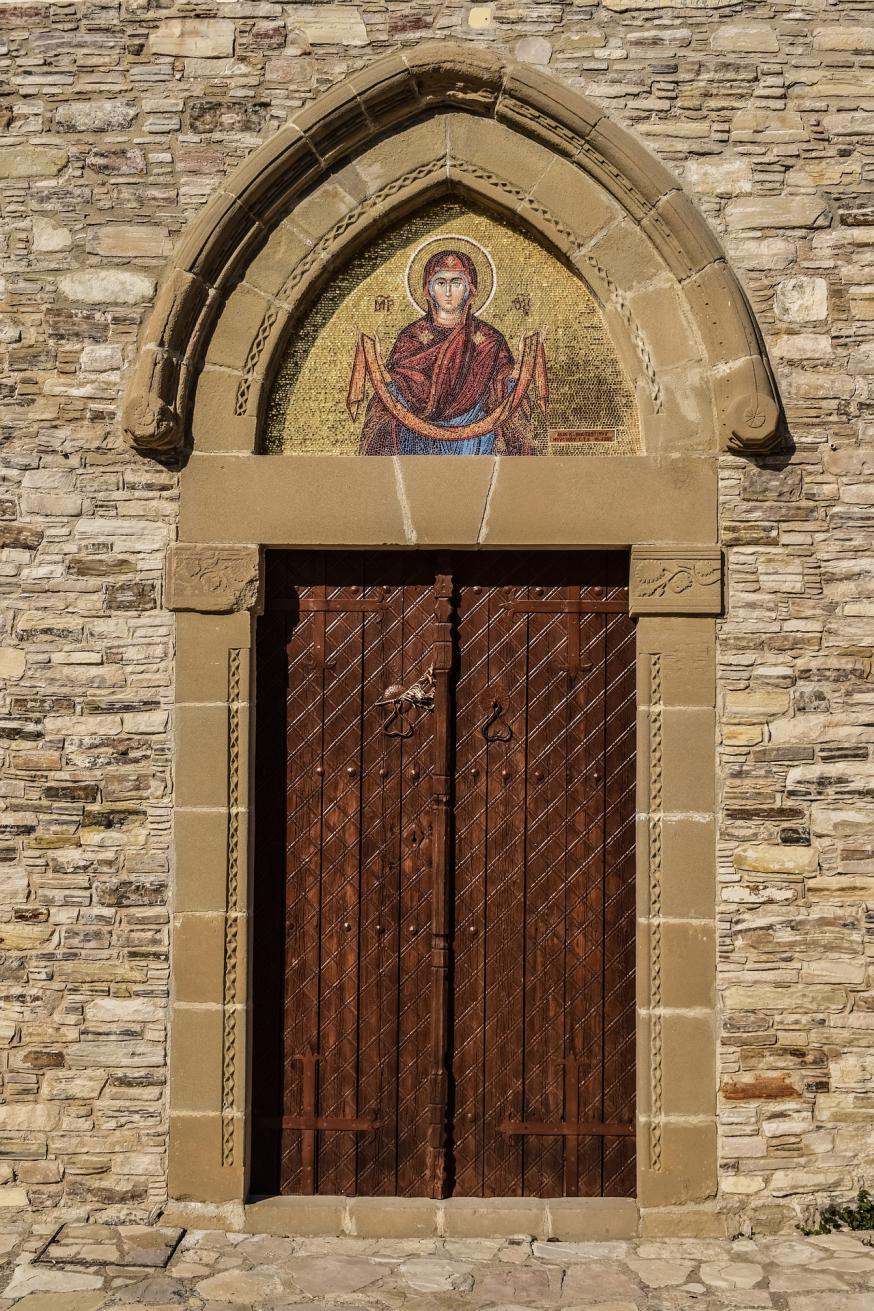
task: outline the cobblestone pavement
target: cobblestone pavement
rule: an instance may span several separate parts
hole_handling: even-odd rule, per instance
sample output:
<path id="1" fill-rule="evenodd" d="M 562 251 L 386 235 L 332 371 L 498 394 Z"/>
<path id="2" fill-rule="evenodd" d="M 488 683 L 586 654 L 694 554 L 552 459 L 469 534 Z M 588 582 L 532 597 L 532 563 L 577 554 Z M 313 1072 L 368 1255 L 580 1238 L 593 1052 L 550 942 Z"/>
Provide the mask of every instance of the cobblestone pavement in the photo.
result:
<path id="1" fill-rule="evenodd" d="M 874 1249 L 854 1234 L 726 1240 L 680 1240 L 574 1243 L 471 1239 L 368 1240 L 352 1238 L 298 1239 L 129 1225 L 84 1224 L 17 1213 L 0 1221 L 0 1252 L 6 1264 L 1 1281 L 0 1311 L 95 1311 L 124 1306 L 146 1311 L 204 1308 L 208 1311 L 308 1307 L 329 1311 L 377 1311 L 381 1309 L 521 1311 L 525 1308 L 560 1308 L 564 1311 L 706 1311 L 775 1308 L 781 1311 L 874 1311 Z"/>

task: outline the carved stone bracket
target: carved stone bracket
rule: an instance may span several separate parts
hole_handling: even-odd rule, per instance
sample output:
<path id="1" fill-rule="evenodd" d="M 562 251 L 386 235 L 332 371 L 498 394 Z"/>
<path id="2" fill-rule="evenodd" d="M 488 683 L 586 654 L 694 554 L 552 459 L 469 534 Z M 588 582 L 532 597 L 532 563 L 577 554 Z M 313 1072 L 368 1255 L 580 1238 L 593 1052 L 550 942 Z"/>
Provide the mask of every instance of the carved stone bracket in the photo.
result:
<path id="1" fill-rule="evenodd" d="M 633 547 L 631 562 L 630 593 L 630 610 L 633 615 L 658 614 L 682 614 L 719 615 L 722 610 L 722 554 L 718 547 L 647 547 Z"/>
<path id="2" fill-rule="evenodd" d="M 257 546 L 176 543 L 168 553 L 166 580 L 166 604 L 169 609 L 213 613 L 229 613 L 247 610 L 261 612 L 261 583 L 260 552 Z"/>

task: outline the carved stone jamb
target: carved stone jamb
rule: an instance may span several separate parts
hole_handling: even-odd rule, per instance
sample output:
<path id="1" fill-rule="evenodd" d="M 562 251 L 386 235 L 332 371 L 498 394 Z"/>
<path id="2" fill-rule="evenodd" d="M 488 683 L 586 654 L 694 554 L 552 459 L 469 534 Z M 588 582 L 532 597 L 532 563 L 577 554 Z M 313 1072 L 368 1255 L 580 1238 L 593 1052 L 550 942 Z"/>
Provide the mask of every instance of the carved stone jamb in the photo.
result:
<path id="1" fill-rule="evenodd" d="M 676 547 L 642 546 L 632 548 L 630 579 L 630 611 L 632 615 L 719 615 L 722 611 L 722 554 L 720 547 Z"/>
<path id="2" fill-rule="evenodd" d="M 255 546 L 228 544 L 200 544 L 176 543 L 168 552 L 166 571 L 166 596 L 168 609 L 215 613 L 229 613 L 247 610 L 260 613 L 262 601 L 262 585 L 259 548 Z"/>

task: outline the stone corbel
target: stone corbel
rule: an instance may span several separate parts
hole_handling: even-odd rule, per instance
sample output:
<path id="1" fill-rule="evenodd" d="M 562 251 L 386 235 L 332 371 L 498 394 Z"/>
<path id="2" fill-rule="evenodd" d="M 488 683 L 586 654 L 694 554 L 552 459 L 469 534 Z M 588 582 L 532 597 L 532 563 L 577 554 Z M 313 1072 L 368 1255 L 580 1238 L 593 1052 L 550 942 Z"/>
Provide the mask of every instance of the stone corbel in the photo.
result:
<path id="1" fill-rule="evenodd" d="M 246 610 L 260 613 L 263 603 L 262 573 L 259 547 L 246 545 L 177 543 L 169 549 L 166 570 L 166 604 L 169 609 L 210 613 L 232 613 Z"/>
<path id="2" fill-rule="evenodd" d="M 722 554 L 718 547 L 679 547 L 641 546 L 632 548 L 630 579 L 630 611 L 632 615 L 719 615 L 722 610 Z"/>
<path id="3" fill-rule="evenodd" d="M 724 415 L 722 448 L 732 453 L 765 454 L 780 441 L 780 408 L 775 385 L 762 356 L 752 356 L 733 365 L 717 382 L 717 392 Z"/>

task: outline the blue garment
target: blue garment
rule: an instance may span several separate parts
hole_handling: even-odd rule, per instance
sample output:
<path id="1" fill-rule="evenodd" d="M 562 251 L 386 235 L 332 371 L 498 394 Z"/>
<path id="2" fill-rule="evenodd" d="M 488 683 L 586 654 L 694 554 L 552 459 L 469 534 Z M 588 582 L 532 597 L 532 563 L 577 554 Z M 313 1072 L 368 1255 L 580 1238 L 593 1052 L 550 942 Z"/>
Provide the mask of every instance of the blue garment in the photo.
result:
<path id="1" fill-rule="evenodd" d="M 403 455 L 490 455 L 494 454 L 495 432 L 490 432 L 478 438 L 443 441 L 422 437 L 411 430 L 399 425 L 398 432 L 399 453 Z M 435 421 L 442 427 L 450 428 L 463 426 L 484 417 L 486 410 L 485 401 L 481 401 L 467 412 L 449 420 Z M 392 383 L 390 390 L 397 400 L 408 409 L 406 403 Z M 507 379 L 507 394 L 515 388 L 515 379 Z"/>

